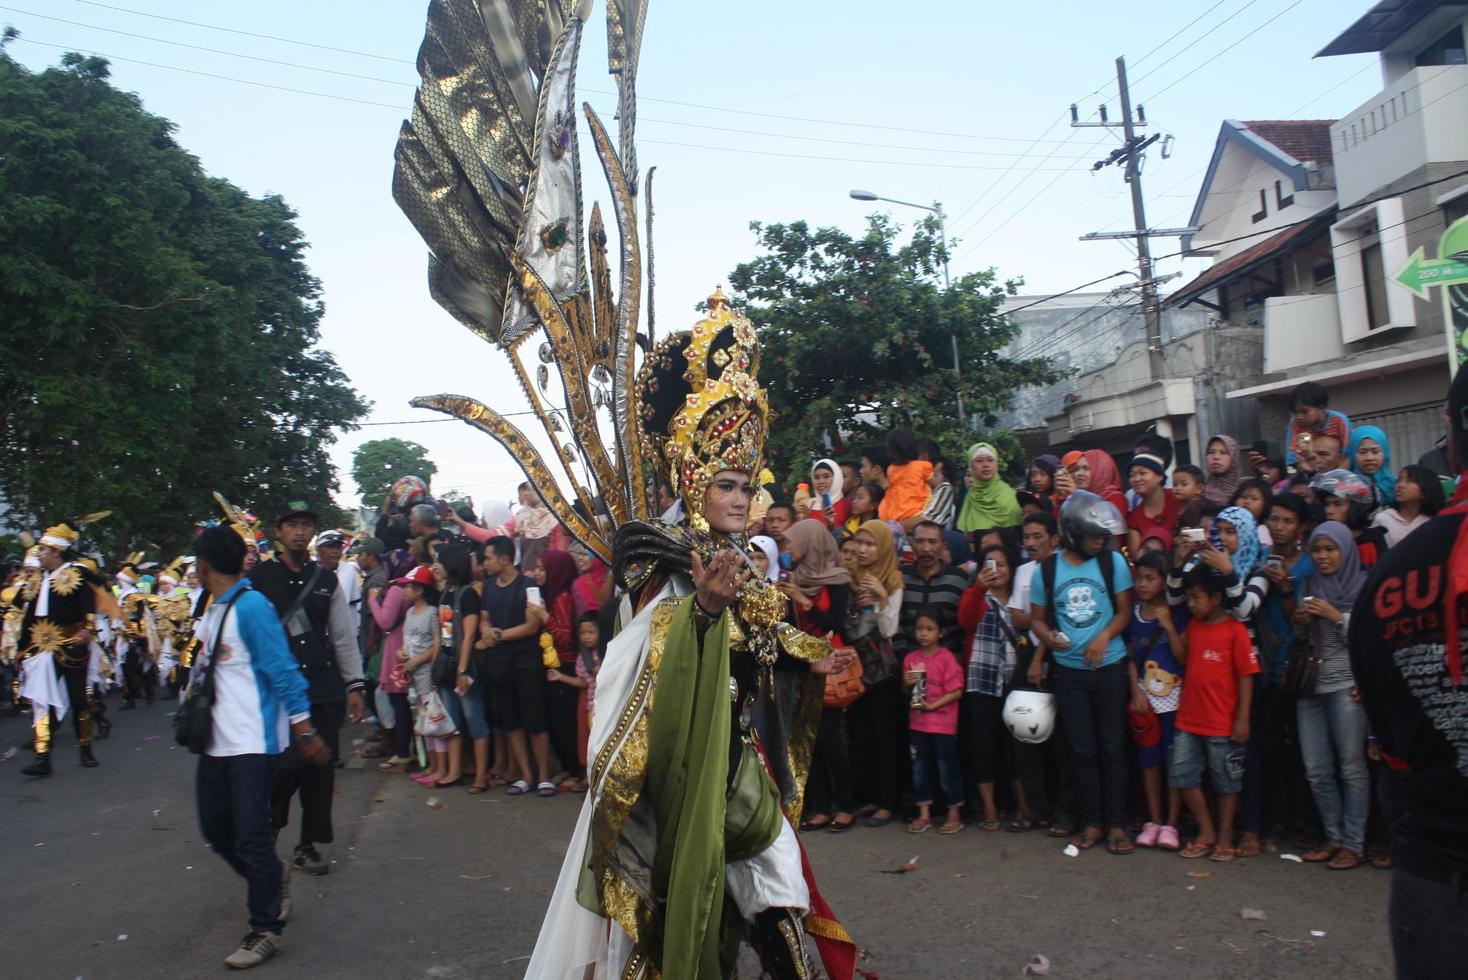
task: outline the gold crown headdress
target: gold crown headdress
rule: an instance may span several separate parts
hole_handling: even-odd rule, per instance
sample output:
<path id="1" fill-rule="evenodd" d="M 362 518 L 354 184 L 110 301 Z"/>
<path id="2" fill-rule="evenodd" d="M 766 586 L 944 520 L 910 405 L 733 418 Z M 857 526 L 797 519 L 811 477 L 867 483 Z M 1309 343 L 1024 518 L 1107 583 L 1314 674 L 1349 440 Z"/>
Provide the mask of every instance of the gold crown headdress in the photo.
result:
<path id="1" fill-rule="evenodd" d="M 754 475 L 760 470 L 770 413 L 766 395 L 755 379 L 759 364 L 759 346 L 752 322 L 732 309 L 720 289 L 708 298 L 708 316 L 686 332 L 668 337 L 647 358 L 640 373 L 641 411 L 648 438 L 662 457 L 662 470 L 682 500 L 691 524 L 698 530 L 708 529 L 700 513 L 705 493 L 717 472 L 734 469 Z"/>
<path id="2" fill-rule="evenodd" d="M 644 450 L 635 380 L 638 345 L 651 343 L 651 274 L 647 272 L 648 336 L 637 334 L 645 286 L 637 217 L 638 175 L 633 143 L 636 71 L 647 0 L 607 0 L 608 68 L 618 81 L 619 144 L 614 146 L 597 116 L 583 105 L 586 122 L 610 188 L 619 247 L 617 268 L 607 260 L 608 237 L 598 205 L 583 222 L 574 82 L 579 48 L 590 12 L 591 0 L 432 0 L 417 61 L 421 79 L 409 120 L 403 124 L 395 152 L 394 197 L 430 247 L 429 288 L 436 301 L 482 339 L 507 354 L 519 384 L 554 451 L 543 455 L 504 415 L 467 396 L 446 394 L 414 399 L 412 404 L 452 415 L 493 436 L 515 457 L 548 509 L 579 541 L 609 561 L 614 527 L 651 516 L 652 495 L 643 470 Z M 606 526 L 595 518 L 605 506 Z"/>

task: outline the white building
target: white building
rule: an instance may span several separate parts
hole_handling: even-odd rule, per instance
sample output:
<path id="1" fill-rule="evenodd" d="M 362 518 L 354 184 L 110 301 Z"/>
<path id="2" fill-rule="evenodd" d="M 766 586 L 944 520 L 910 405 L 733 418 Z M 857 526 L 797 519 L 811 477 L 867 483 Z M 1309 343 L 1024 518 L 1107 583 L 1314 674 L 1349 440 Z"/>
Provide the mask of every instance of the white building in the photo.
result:
<path id="1" fill-rule="evenodd" d="M 1413 0 L 1383 0 L 1317 55 L 1377 52 L 1385 84 L 1382 93 L 1336 120 L 1224 122 L 1190 224 L 1201 229 L 1183 242 L 1189 254 L 1214 258 L 1214 266 L 1167 298 L 1173 308 L 1202 307 L 1213 311 L 1220 333 L 1254 340 L 1259 353 L 1255 379 L 1238 378 L 1225 397 L 1244 406 L 1258 405 L 1263 437 L 1279 448 L 1290 390 L 1307 379 L 1326 385 L 1333 405 L 1359 422 L 1380 425 L 1391 439 L 1395 466 L 1415 461 L 1441 434 L 1441 405 L 1449 381 L 1447 323 L 1468 329 L 1468 302 L 1462 313 L 1445 309 L 1447 298 L 1422 302 L 1395 279 L 1418 246 L 1433 256 L 1445 226 L 1468 212 L 1468 65 L 1463 46 L 1468 4 Z"/>

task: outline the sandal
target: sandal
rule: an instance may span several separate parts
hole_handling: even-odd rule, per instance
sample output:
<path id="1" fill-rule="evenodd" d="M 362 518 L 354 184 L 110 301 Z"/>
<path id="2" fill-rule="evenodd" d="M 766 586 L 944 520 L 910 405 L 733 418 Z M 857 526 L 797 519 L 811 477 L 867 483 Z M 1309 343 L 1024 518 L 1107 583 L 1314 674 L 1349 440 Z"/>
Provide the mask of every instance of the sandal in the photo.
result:
<path id="1" fill-rule="evenodd" d="M 1102 839 L 1102 835 L 1098 833 L 1097 835 L 1083 834 L 1072 837 L 1070 843 L 1081 850 L 1087 850 L 1092 848 L 1098 844 Z"/>
<path id="2" fill-rule="evenodd" d="M 549 781 L 544 781 L 539 784 L 537 791 L 538 796 L 544 798 L 550 798 L 558 795 L 557 785 Z"/>
<path id="3" fill-rule="evenodd" d="M 963 828 L 963 823 L 959 821 L 947 822 L 939 828 L 938 833 L 942 835 L 951 835 L 959 833 Z M 998 820 L 992 822 L 995 824 L 994 830 L 998 830 Z"/>
<path id="4" fill-rule="evenodd" d="M 1380 847 L 1370 849 L 1368 853 L 1367 858 L 1374 867 L 1380 870 L 1390 870 L 1394 866 L 1389 852 L 1385 849 Z"/>
<path id="5" fill-rule="evenodd" d="M 492 788 L 495 787 L 508 785 L 510 782 L 498 773 L 490 772 L 487 778 L 487 786 Z"/>
<path id="6" fill-rule="evenodd" d="M 880 808 L 873 805 L 868 805 L 860 808 L 854 814 L 855 819 L 864 820 L 874 815 Z"/>
<path id="7" fill-rule="evenodd" d="M 1067 838 L 1072 836 L 1074 832 L 1069 827 L 1062 823 L 1053 823 L 1048 829 L 1048 835 L 1052 837 L 1061 838 Z"/>
<path id="8" fill-rule="evenodd" d="M 1363 862 L 1362 855 L 1347 847 L 1341 847 L 1327 865 L 1328 870 L 1348 870 L 1356 867 Z"/>
<path id="9" fill-rule="evenodd" d="M 868 827 L 875 828 L 880 828 L 886 826 L 896 819 L 895 815 L 890 815 L 884 818 L 878 817 L 874 814 L 866 818 L 865 822 Z"/>
<path id="10" fill-rule="evenodd" d="M 1188 859 L 1199 859 L 1208 857 L 1214 852 L 1214 846 L 1210 845 L 1202 844 L 1196 841 L 1191 841 L 1178 852 L 1179 856 Z"/>
<path id="11" fill-rule="evenodd" d="M 1325 844 L 1301 855 L 1302 861 L 1309 863 L 1318 863 L 1330 861 L 1335 855 L 1338 849 L 1334 846 L 1329 844 Z"/>
<path id="12" fill-rule="evenodd" d="M 584 777 L 573 782 L 570 787 L 570 792 L 577 794 L 583 794 L 589 791 L 589 782 Z"/>
<path id="13" fill-rule="evenodd" d="M 1117 836 L 1113 835 L 1108 838 L 1107 846 L 1110 854 L 1117 855 L 1130 854 L 1134 852 L 1135 846 L 1132 840 L 1125 836 Z"/>
<path id="14" fill-rule="evenodd" d="M 980 829 L 987 832 L 995 832 L 1001 829 L 1001 821 L 997 819 L 984 819 L 979 824 Z"/>
<path id="15" fill-rule="evenodd" d="M 829 816 L 822 814 L 804 821 L 800 826 L 800 830 L 805 831 L 815 831 L 825 829 L 830 826 L 833 822 Z"/>
<path id="16" fill-rule="evenodd" d="M 1237 849 L 1230 847 L 1220 847 L 1214 847 L 1214 852 L 1210 857 L 1211 862 L 1224 863 L 1232 862 L 1238 855 Z"/>
<path id="17" fill-rule="evenodd" d="M 487 784 L 481 785 L 476 783 L 470 787 L 468 791 L 469 795 L 479 795 L 485 792 L 489 788 Z"/>
<path id="18" fill-rule="evenodd" d="M 930 820 L 919 817 L 910 822 L 906 828 L 907 832 L 915 834 L 921 833 L 927 831 L 931 825 Z"/>
<path id="19" fill-rule="evenodd" d="M 518 780 L 508 786 L 506 790 L 506 795 L 512 796 L 516 796 L 528 794 L 531 790 L 530 785 L 524 780 Z"/>
<path id="20" fill-rule="evenodd" d="M 832 833 L 842 833 L 851 829 L 856 824 L 856 819 L 854 816 L 843 822 L 840 818 L 831 820 L 827 826 L 828 831 Z"/>
<path id="21" fill-rule="evenodd" d="M 1246 836 L 1237 848 L 1236 853 L 1239 858 L 1251 858 L 1260 856 L 1262 852 L 1262 845 L 1260 840 L 1255 836 L 1251 841 L 1250 836 Z"/>

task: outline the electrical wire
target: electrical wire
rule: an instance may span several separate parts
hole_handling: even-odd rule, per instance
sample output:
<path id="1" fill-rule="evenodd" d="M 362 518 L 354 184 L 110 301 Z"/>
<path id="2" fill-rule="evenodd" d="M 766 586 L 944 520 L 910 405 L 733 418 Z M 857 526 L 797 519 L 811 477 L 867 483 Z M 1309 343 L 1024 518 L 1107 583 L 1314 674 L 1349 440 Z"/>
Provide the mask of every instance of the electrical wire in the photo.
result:
<path id="1" fill-rule="evenodd" d="M 1135 85 L 1156 72 L 1196 45 L 1211 37 L 1213 33 L 1254 5 L 1259 0 L 1249 0 L 1243 6 L 1177 51 L 1162 62 L 1134 79 L 1129 79 L 1129 85 Z M 1204 12 L 1204 16 L 1219 5 L 1218 4 Z"/>
<path id="2" fill-rule="evenodd" d="M 1189 71 L 1147 97 L 1146 101 L 1151 102 L 1233 49 L 1243 42 L 1267 27 L 1301 4 L 1305 0 L 1294 0 L 1288 7 L 1259 25 Z"/>

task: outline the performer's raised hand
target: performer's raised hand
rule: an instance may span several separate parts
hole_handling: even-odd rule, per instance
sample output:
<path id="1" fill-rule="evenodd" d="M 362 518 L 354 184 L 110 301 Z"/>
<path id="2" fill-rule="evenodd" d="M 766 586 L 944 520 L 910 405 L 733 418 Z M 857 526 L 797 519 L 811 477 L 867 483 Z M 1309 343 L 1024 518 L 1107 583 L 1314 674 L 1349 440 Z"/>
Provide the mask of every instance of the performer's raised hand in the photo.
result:
<path id="1" fill-rule="evenodd" d="M 716 552 L 705 566 L 697 552 L 692 553 L 692 577 L 696 592 L 695 600 L 705 613 L 717 616 L 733 603 L 749 576 L 748 567 L 736 551 L 724 547 Z"/>

